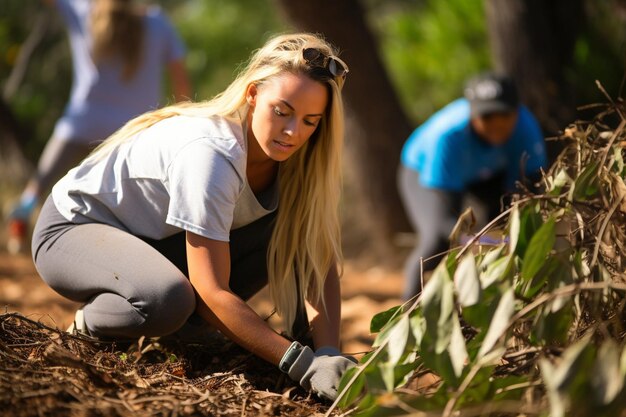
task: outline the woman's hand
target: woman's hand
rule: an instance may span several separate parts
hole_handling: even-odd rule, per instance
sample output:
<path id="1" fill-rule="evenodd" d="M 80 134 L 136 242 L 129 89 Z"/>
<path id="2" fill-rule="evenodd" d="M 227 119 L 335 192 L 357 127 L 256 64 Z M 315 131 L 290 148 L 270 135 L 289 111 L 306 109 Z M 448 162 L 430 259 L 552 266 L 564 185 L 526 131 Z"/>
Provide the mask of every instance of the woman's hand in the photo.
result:
<path id="1" fill-rule="evenodd" d="M 299 354 L 292 362 L 286 371 L 291 379 L 299 382 L 302 387 L 315 393 L 322 398 L 333 400 L 337 397 L 337 390 L 341 379 L 344 373 L 349 369 L 355 366 L 355 362 L 343 356 L 336 350 L 337 354 L 333 354 L 332 349 L 318 349 L 315 353 L 307 346 L 297 346 L 296 349 L 299 349 Z"/>

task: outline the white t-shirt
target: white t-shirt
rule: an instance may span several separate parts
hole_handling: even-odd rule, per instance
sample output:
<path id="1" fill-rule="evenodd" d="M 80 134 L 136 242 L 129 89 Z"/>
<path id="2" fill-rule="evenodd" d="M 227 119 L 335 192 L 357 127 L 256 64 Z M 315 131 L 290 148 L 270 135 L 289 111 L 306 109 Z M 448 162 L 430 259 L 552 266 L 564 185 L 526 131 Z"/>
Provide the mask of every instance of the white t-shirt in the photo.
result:
<path id="1" fill-rule="evenodd" d="M 278 204 L 278 192 L 276 183 L 257 199 L 248 184 L 246 177 L 247 143 L 244 129 L 239 118 L 209 118 L 178 116 L 161 121 L 143 131 L 99 161 L 88 159 L 72 170 L 55 185 L 52 191 L 53 200 L 60 213 L 68 220 L 77 223 L 105 223 L 142 237 L 161 239 L 184 230 L 215 240 L 229 241 L 230 230 L 244 226 L 275 210 Z"/>
<path id="2" fill-rule="evenodd" d="M 67 28 L 72 55 L 73 75 L 72 91 L 62 117 L 57 121 L 53 135 L 59 139 L 87 145 L 95 145 L 113 133 L 130 119 L 145 112 L 160 107 L 162 94 L 163 72 L 169 63 L 184 59 L 186 53 L 184 44 L 170 20 L 159 7 L 151 6 L 145 8 L 145 13 L 142 18 L 143 30 L 143 40 L 140 53 L 141 59 L 134 75 L 130 80 L 123 80 L 122 75 L 124 65 L 119 58 L 107 58 L 96 65 L 92 56 L 92 40 L 90 28 L 90 15 L 95 2 L 90 0 L 56 0 L 55 3 Z"/>

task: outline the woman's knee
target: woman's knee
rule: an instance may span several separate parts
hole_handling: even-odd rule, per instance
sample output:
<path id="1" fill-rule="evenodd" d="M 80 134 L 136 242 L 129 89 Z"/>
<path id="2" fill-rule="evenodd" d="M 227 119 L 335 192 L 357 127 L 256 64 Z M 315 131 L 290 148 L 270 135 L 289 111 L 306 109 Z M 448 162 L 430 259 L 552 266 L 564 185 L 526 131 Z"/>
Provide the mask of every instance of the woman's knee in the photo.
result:
<path id="1" fill-rule="evenodd" d="M 155 293 L 143 300 L 144 301 L 140 307 L 141 313 L 144 317 L 145 321 L 143 326 L 145 331 L 155 336 L 166 335 L 172 333 L 177 330 L 182 326 L 195 310 L 196 304 L 195 292 L 190 282 L 184 277 L 179 279 L 173 280 L 166 285 L 161 287 L 159 292 Z"/>

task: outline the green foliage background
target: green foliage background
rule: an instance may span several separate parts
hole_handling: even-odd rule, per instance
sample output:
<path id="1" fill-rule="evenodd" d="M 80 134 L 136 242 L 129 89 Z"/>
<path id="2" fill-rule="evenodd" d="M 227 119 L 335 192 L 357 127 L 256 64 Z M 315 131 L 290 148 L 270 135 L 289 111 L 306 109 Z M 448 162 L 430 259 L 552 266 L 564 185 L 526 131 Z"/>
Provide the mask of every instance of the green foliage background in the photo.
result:
<path id="1" fill-rule="evenodd" d="M 416 125 L 461 93 L 466 77 L 491 67 L 489 43 L 482 0 L 362 0 L 368 21 L 378 40 L 379 48 L 393 84 L 410 118 Z M 220 91 L 231 81 L 239 65 L 272 34 L 291 29 L 275 3 L 269 0 L 155 0 L 169 13 L 188 47 L 187 63 L 193 80 L 195 99 L 206 99 Z M 71 63 L 63 25 L 55 11 L 34 0 L 3 0 L 0 18 L 0 83 L 4 84 L 15 62 L 17 54 L 39 15 L 47 15 L 49 26 L 45 36 L 33 54 L 27 73 L 18 91 L 8 102 L 26 130 L 26 148 L 29 159 L 36 160 L 67 100 L 71 83 Z M 574 65 L 567 72 L 572 85 L 579 93 L 579 103 L 586 104 L 599 98 L 594 79 L 600 79 L 610 92 L 617 91 L 623 71 L 624 38 L 626 27 L 614 11 L 612 0 L 588 2 L 589 26 L 577 43 Z"/>
<path id="2" fill-rule="evenodd" d="M 417 122 L 421 121 L 456 97 L 461 94 L 464 81 L 471 74 L 490 68 L 491 64 L 489 45 L 482 0 L 459 0 L 437 1 L 413 2 L 381 2 L 370 7 L 369 12 L 371 25 L 377 33 L 381 43 L 381 54 L 387 65 L 392 80 L 409 116 Z"/>

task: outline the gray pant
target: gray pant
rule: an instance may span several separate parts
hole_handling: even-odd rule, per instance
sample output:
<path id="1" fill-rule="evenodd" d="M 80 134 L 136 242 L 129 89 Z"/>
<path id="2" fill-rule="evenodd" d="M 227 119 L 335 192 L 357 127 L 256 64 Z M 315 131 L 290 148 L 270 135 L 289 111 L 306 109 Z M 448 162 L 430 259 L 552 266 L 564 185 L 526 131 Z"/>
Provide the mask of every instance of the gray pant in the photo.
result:
<path id="1" fill-rule="evenodd" d="M 43 280 L 60 295 L 75 301 L 85 303 L 84 314 L 87 327 L 92 335 L 99 337 L 129 338 L 161 336 L 173 333 L 182 326 L 195 310 L 195 293 L 188 279 L 184 232 L 159 241 L 143 239 L 111 226 L 96 223 L 76 224 L 69 222 L 59 213 L 49 196 L 41 211 L 33 233 L 32 252 L 36 267 Z M 274 222 L 273 213 L 249 225 L 231 232 L 231 290 L 244 299 L 251 297 L 267 283 L 266 253 Z"/>

